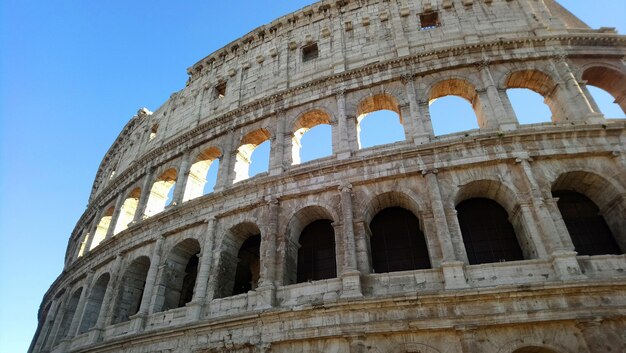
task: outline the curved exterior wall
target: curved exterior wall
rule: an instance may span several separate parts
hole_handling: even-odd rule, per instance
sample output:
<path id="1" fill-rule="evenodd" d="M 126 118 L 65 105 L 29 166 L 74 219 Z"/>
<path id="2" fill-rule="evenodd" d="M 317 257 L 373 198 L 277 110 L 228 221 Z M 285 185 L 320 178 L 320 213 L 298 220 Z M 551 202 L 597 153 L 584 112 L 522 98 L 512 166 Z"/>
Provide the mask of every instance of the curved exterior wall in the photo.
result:
<path id="1" fill-rule="evenodd" d="M 86 210 L 69 240 L 65 269 L 44 297 L 31 352 L 583 352 L 623 351 L 626 333 L 626 121 L 605 119 L 586 89 L 587 83 L 605 89 L 626 111 L 626 38 L 609 29 L 592 30 L 552 0 L 323 0 L 257 29 L 188 68 L 189 83 L 154 112 L 143 109 L 124 128 L 101 163 Z M 476 198 L 492 199 L 505 210 L 525 259 L 470 265 L 456 209 L 461 202 Z M 383 273 L 373 273 L 370 223 L 381 210 L 399 206 L 413 213 L 424 236 L 431 268 Z M 574 191 L 589 198 L 598 208 L 620 250 L 618 254 L 578 255 L 553 193 L 561 190 Z M 296 283 L 300 233 L 315 220 L 330 220 L 334 232 L 336 277 Z M 480 129 L 435 137 L 428 102 L 446 95 L 459 95 L 472 103 Z M 381 109 L 397 111 L 405 131 L 405 141 L 360 150 L 358 140 L 359 115 Z M 522 87 L 543 95 L 552 112 L 552 123 L 519 125 L 505 89 Z M 332 155 L 299 165 L 292 151 L 300 130 L 326 122 L 332 129 Z M 258 273 L 251 291 L 231 296 L 239 249 L 249 236 L 260 234 Z M 250 149 L 268 139 L 272 143 L 268 172 L 240 181 Z M 201 197 L 202 180 L 202 161 L 220 160 L 216 191 Z M 191 270 L 186 260 L 198 254 L 196 283 L 187 288 L 191 301 L 182 304 L 185 283 Z M 169 186 L 175 182 L 172 204 L 160 210 Z M 317 58 L 304 60 L 309 49 L 317 45 Z"/>

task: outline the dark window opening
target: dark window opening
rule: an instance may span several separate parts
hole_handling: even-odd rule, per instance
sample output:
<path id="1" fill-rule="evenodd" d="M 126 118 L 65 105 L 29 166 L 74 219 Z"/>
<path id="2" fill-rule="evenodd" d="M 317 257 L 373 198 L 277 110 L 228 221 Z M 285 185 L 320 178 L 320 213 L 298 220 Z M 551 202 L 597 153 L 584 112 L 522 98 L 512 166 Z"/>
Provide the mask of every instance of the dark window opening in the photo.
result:
<path id="1" fill-rule="evenodd" d="M 428 12 L 419 15 L 420 21 L 420 30 L 426 30 L 435 28 L 439 26 L 440 26 L 439 18 L 438 16 L 438 12 Z"/>
<path id="2" fill-rule="evenodd" d="M 235 281 L 233 289 L 233 295 L 243 294 L 255 289 L 257 287 L 260 274 L 260 250 L 261 236 L 257 234 L 246 239 L 239 250 L 237 267 L 235 275 Z"/>
<path id="3" fill-rule="evenodd" d="M 182 285 L 181 289 L 179 302 L 178 307 L 182 307 L 186 304 L 191 301 L 193 297 L 193 293 L 197 276 L 199 259 L 196 252 L 189 260 L 185 269 L 185 274 Z"/>
<path id="4" fill-rule="evenodd" d="M 297 283 L 333 278 L 337 277 L 336 268 L 335 239 L 334 229 L 330 220 L 318 220 L 311 223 L 304 228 L 299 238 L 300 246 L 298 253 L 297 276 Z"/>
<path id="5" fill-rule="evenodd" d="M 555 191 L 552 196 L 559 198 L 558 202 L 558 206 L 575 248 L 579 255 L 621 254 L 622 253 L 613 235 L 595 203 L 582 194 L 571 191 Z"/>
<path id="6" fill-rule="evenodd" d="M 371 246 L 372 258 L 373 272 L 378 273 L 383 273 L 408 270 L 425 269 L 431 268 L 427 245 L 423 234 L 419 227 L 419 221 L 415 215 L 410 211 L 399 207 L 391 207 L 383 210 L 376 214 L 370 224 L 370 228 L 372 235 L 370 242 Z"/>
<path id="7" fill-rule="evenodd" d="M 149 140 L 151 140 L 155 138 L 159 127 L 159 124 L 154 124 L 151 129 L 150 131 Z"/>
<path id="8" fill-rule="evenodd" d="M 227 88 L 226 82 L 220 82 L 215 88 L 215 94 L 218 99 L 222 99 L 225 97 L 226 93 L 226 86 Z"/>
<path id="9" fill-rule="evenodd" d="M 513 227 L 509 221 L 507 211 L 495 201 L 484 198 L 474 198 L 463 201 L 456 207 L 458 219 L 462 235 L 468 258 L 470 264 L 477 264 L 510 261 L 523 260 L 523 255 Z"/>
<path id="10" fill-rule="evenodd" d="M 303 47 L 302 50 L 302 58 L 303 62 L 306 62 L 317 58 L 319 54 L 318 47 L 316 43 L 314 43 Z"/>

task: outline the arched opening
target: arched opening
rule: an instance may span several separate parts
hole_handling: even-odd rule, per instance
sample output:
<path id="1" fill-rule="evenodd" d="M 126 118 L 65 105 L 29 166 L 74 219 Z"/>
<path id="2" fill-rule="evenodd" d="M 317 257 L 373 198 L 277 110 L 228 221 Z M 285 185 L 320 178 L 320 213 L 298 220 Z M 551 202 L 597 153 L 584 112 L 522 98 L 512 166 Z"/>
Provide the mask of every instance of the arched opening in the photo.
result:
<path id="1" fill-rule="evenodd" d="M 177 177 L 177 171 L 173 167 L 163 172 L 154 183 L 151 189 L 145 209 L 145 215 L 148 217 L 152 216 L 161 212 L 169 205 L 170 205 L 173 199 L 173 193 Z"/>
<path id="2" fill-rule="evenodd" d="M 163 278 L 163 282 L 159 287 L 159 294 L 157 298 L 157 311 L 165 311 L 176 308 L 183 307 L 192 300 L 197 274 L 199 260 L 198 255 L 201 249 L 197 240 L 193 239 L 186 239 L 175 246 L 171 251 L 162 270 L 165 271 Z"/>
<path id="3" fill-rule="evenodd" d="M 567 120 L 565 116 L 565 112 L 558 98 L 559 89 L 553 79 L 547 74 L 537 70 L 521 70 L 510 74 L 505 82 L 505 86 L 507 89 L 518 88 L 524 88 L 535 92 L 543 97 L 544 102 L 549 108 L 551 112 L 551 117 L 552 121 L 562 121 Z M 520 121 L 520 117 L 518 116 L 518 121 Z M 525 121 L 523 117 L 521 121 Z"/>
<path id="4" fill-rule="evenodd" d="M 588 85 L 587 87 L 588 91 L 592 97 L 598 108 L 600 112 L 602 112 L 607 119 L 622 119 L 626 118 L 626 114 L 624 111 L 619 105 L 613 96 L 608 92 L 596 86 Z"/>
<path id="5" fill-rule="evenodd" d="M 126 199 L 123 203 L 113 233 L 116 234 L 128 228 L 128 225 L 133 221 L 138 203 L 141 192 L 140 188 L 134 188 L 128 195 Z"/>
<path id="6" fill-rule="evenodd" d="M 622 253 L 613 235 L 599 209 L 595 203 L 582 194 L 574 191 L 564 190 L 552 191 L 553 196 L 558 198 L 558 207 L 564 222 L 567 228 L 575 248 L 579 255 L 621 254 Z"/>
<path id="7" fill-rule="evenodd" d="M 102 217 L 99 221 L 94 234 L 89 250 L 93 249 L 101 243 L 105 238 L 111 223 L 113 212 L 114 214 L 114 207 L 109 207 L 104 213 Z"/>
<path id="8" fill-rule="evenodd" d="M 490 199 L 478 197 L 464 200 L 456 206 L 458 220 L 469 263 L 471 265 L 476 264 L 523 260 L 523 254 L 514 229 L 508 218 L 508 213 L 501 205 Z"/>
<path id="9" fill-rule="evenodd" d="M 432 87 L 429 93 L 429 111 L 435 136 L 446 134 L 475 129 L 485 127 L 486 122 L 484 116 L 483 110 L 477 93 L 475 87 L 468 82 L 460 79 L 450 79 L 439 82 Z"/>
<path id="10" fill-rule="evenodd" d="M 261 238 L 260 233 L 247 238 L 240 248 L 237 256 L 238 260 L 232 294 L 235 295 L 246 293 L 257 288 L 260 275 L 260 250 Z"/>
<path id="11" fill-rule="evenodd" d="M 606 67 L 590 67 L 583 72 L 582 79 L 586 81 L 588 85 L 597 87 L 611 95 L 613 101 L 621 109 L 621 114 L 615 110 L 614 105 L 607 102 L 609 104 L 604 104 L 605 99 L 595 99 L 601 97 L 599 94 L 597 98 L 590 86 L 590 90 L 593 95 L 593 97 L 606 117 L 624 117 L 624 113 L 626 113 L 626 73 Z"/>
<path id="12" fill-rule="evenodd" d="M 332 139 L 331 134 L 330 117 L 323 111 L 317 109 L 308 112 L 299 117 L 294 125 L 292 141 L 292 164 L 295 165 L 300 163 L 327 156 L 332 155 Z"/>
<path id="13" fill-rule="evenodd" d="M 420 229 L 418 218 L 409 210 L 399 207 L 388 207 L 378 212 L 373 218 L 369 225 L 372 235 L 370 240 L 373 272 L 378 273 L 383 273 L 408 270 L 426 269 L 431 268 L 427 244 L 424 235 Z"/>
<path id="14" fill-rule="evenodd" d="M 232 227 L 226 235 L 222 243 L 222 250 L 220 253 L 220 261 L 218 277 L 220 285 L 215 296 L 221 298 L 243 293 L 257 288 L 260 275 L 260 261 L 261 233 L 259 229 L 255 224 L 249 222 L 245 222 Z"/>
<path id="15" fill-rule="evenodd" d="M 217 171 L 219 167 L 219 157 L 221 156 L 221 152 L 218 148 L 210 147 L 201 152 L 196 158 L 190 168 L 183 199 L 183 202 L 202 196 L 213 191 L 217 176 Z"/>
<path id="16" fill-rule="evenodd" d="M 55 322 L 60 311 L 60 306 L 57 305 L 55 309 L 51 312 L 51 304 L 48 305 L 45 311 L 45 321 L 43 325 L 46 330 L 41 343 L 42 348 L 46 347 L 47 344 L 53 329 L 54 322 Z"/>
<path id="17" fill-rule="evenodd" d="M 529 89 L 523 88 L 511 88 L 506 91 L 516 116 L 518 120 L 519 124 L 530 124 L 548 122 L 552 122 L 552 114 L 548 105 L 544 103 L 544 98 L 539 94 Z"/>
<path id="18" fill-rule="evenodd" d="M 76 313 L 76 311 L 80 297 L 82 293 L 83 288 L 81 287 L 75 291 L 70 298 L 65 308 L 65 312 L 58 330 L 55 342 L 58 342 L 63 339 L 66 338 L 69 332 L 70 326 Z"/>
<path id="19" fill-rule="evenodd" d="M 113 324 L 129 321 L 129 317 L 135 314 L 139 311 L 144 290 L 147 276 L 150 265 L 149 257 L 143 256 L 134 260 L 125 271 L 121 280 L 121 284 L 116 302 L 116 307 L 112 321 Z"/>
<path id="20" fill-rule="evenodd" d="M 271 136 L 268 130 L 264 129 L 259 129 L 247 134 L 243 139 L 237 151 L 235 167 L 234 169 L 235 173 L 234 183 L 247 179 L 250 177 L 268 170 L 270 146 L 269 141 Z"/>
<path id="21" fill-rule="evenodd" d="M 403 119 L 401 115 L 399 104 L 395 98 L 387 94 L 378 94 L 364 99 L 360 102 L 357 111 L 357 140 L 359 148 L 364 148 L 401 141 L 405 141 L 405 133 L 403 125 Z"/>
<path id="22" fill-rule="evenodd" d="M 333 278 L 337 277 L 335 246 L 335 233 L 331 220 L 324 219 L 320 219 L 312 222 L 303 229 L 299 238 L 300 247 L 298 251 L 297 276 L 296 282 L 299 283 L 310 281 Z"/>
<path id="23" fill-rule="evenodd" d="M 84 311 L 78 333 L 82 334 L 95 326 L 99 317 L 103 300 L 109 283 L 110 277 L 110 273 L 106 273 L 100 276 L 89 293 L 89 296 L 86 302 Z"/>

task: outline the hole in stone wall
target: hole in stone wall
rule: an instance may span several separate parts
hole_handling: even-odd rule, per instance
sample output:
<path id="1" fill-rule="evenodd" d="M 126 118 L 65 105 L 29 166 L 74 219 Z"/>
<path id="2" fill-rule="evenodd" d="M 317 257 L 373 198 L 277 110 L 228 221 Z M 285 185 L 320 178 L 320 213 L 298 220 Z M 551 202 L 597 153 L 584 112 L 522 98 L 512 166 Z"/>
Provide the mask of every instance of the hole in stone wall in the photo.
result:
<path id="1" fill-rule="evenodd" d="M 149 257 L 143 256 L 134 260 L 125 271 L 121 280 L 121 286 L 118 293 L 116 301 L 116 306 L 112 322 L 113 324 L 128 321 L 130 317 L 138 312 L 141 302 L 148 272 L 150 265 Z"/>
<path id="2" fill-rule="evenodd" d="M 58 342 L 64 338 L 68 335 L 70 326 L 73 319 L 76 314 L 76 311 L 80 297 L 82 293 L 82 288 L 77 289 L 79 290 L 74 291 L 67 305 L 56 337 L 55 342 Z"/>
<path id="3" fill-rule="evenodd" d="M 317 43 L 314 43 L 307 45 L 302 48 L 302 60 L 303 62 L 307 62 L 317 58 L 319 56 L 319 52 Z"/>
<path id="4" fill-rule="evenodd" d="M 110 276 L 107 272 L 99 277 L 92 289 L 91 288 L 89 297 L 86 302 L 82 320 L 79 329 L 79 335 L 94 327 L 100 314 L 103 299 L 109 282 Z"/>
<path id="5" fill-rule="evenodd" d="M 153 140 L 156 137 L 159 126 L 159 124 L 155 124 L 150 128 L 149 140 Z"/>
<path id="6" fill-rule="evenodd" d="M 439 26 L 440 26 L 439 16 L 438 12 L 427 12 L 419 15 L 420 25 L 420 30 L 427 30 L 435 28 Z"/>
<path id="7" fill-rule="evenodd" d="M 93 249 L 101 243 L 105 238 L 109 228 L 111 225 L 112 216 L 114 211 L 114 207 L 109 207 L 104 213 L 97 226 L 91 244 L 89 251 Z"/>
<path id="8" fill-rule="evenodd" d="M 260 234 L 250 236 L 246 239 L 240 248 L 237 256 L 238 260 L 233 287 L 232 295 L 236 295 L 246 293 L 257 288 L 260 274 L 260 250 L 261 238 Z"/>
<path id="9" fill-rule="evenodd" d="M 211 147 L 200 153 L 190 168 L 189 174 L 184 193 L 183 202 L 192 199 L 205 195 L 213 191 L 217 177 L 217 171 L 219 167 L 219 156 L 221 155 L 221 151 L 215 147 Z"/>
<path id="10" fill-rule="evenodd" d="M 172 202 L 173 194 L 175 187 L 177 175 L 176 169 L 170 168 L 161 174 L 154 183 L 151 189 L 145 211 L 145 215 L 149 217 L 161 212 Z"/>
<path id="11" fill-rule="evenodd" d="M 163 289 L 157 298 L 156 307 L 160 311 L 165 311 L 177 308 L 182 307 L 192 299 L 196 280 L 199 260 L 198 255 L 201 249 L 197 240 L 190 238 L 178 243 L 172 250 L 168 256 L 163 269 L 166 273 L 163 277 L 163 281 L 159 284 Z"/>
<path id="12" fill-rule="evenodd" d="M 529 124 L 547 122 L 552 122 L 552 114 L 548 105 L 544 103 L 544 98 L 539 94 L 529 89 L 523 88 L 513 88 L 506 91 L 514 111 L 518 120 L 519 124 Z"/>
<path id="13" fill-rule="evenodd" d="M 465 98 L 450 95 L 431 100 L 429 110 L 434 133 L 435 136 L 444 135 L 469 130 L 478 129 L 479 127 L 475 111 L 473 109 L 471 104 Z"/>
<path id="14" fill-rule="evenodd" d="M 605 118 L 609 119 L 613 118 L 617 118 L 621 119 L 626 118 L 626 114 L 622 109 L 615 101 L 615 100 L 611 94 L 601 88 L 590 85 L 587 86 L 589 92 L 597 105 L 600 111 L 604 114 Z"/>
<path id="15" fill-rule="evenodd" d="M 388 94 L 378 94 L 364 99 L 359 103 L 357 110 L 357 140 L 359 148 L 363 148 L 405 140 L 405 134 L 399 105 L 395 97 Z"/>
<path id="16" fill-rule="evenodd" d="M 269 166 L 270 143 L 269 139 L 271 134 L 264 129 L 259 129 L 247 135 L 242 141 L 242 145 L 238 148 L 238 152 L 236 156 L 235 171 L 235 176 L 234 183 L 241 181 L 260 173 L 267 171 Z"/>
<path id="17" fill-rule="evenodd" d="M 136 188 L 131 191 L 122 205 L 114 231 L 114 235 L 128 228 L 128 225 L 133 221 L 141 192 L 140 188 Z"/>
<path id="18" fill-rule="evenodd" d="M 292 139 L 292 164 L 296 165 L 302 162 L 306 162 L 318 158 L 324 157 L 332 154 L 332 129 L 330 125 L 330 117 L 323 110 L 315 109 L 304 114 L 298 118 L 293 127 L 294 131 Z"/>
<path id="19" fill-rule="evenodd" d="M 218 99 L 222 99 L 225 97 L 226 93 L 227 86 L 226 82 L 221 82 L 215 86 L 214 93 L 215 91 L 215 97 Z"/>
<path id="20" fill-rule="evenodd" d="M 299 239 L 300 247 L 298 251 L 297 276 L 297 283 L 333 278 L 337 277 L 336 266 L 335 241 L 335 235 L 331 220 L 316 220 L 305 227 L 302 232 Z"/>

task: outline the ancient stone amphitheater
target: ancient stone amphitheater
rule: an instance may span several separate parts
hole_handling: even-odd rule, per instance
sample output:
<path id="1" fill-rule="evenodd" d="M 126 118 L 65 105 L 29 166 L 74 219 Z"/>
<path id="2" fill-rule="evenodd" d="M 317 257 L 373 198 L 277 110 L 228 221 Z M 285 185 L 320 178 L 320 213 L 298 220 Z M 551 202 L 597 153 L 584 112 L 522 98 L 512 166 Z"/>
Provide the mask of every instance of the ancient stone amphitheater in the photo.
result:
<path id="1" fill-rule="evenodd" d="M 188 68 L 189 83 L 153 113 L 144 108 L 129 121 L 101 162 L 87 208 L 69 239 L 64 270 L 43 298 L 31 352 L 253 352 L 413 353 L 455 352 L 531 353 L 625 352 L 626 331 L 626 120 L 605 118 L 587 89 L 588 84 L 606 90 L 626 111 L 626 38 L 610 28 L 591 29 L 553 0 L 324 0 L 282 17 L 245 35 Z M 451 94 L 471 102 L 479 128 L 440 136 L 434 135 L 428 103 Z M 364 115 L 380 110 L 395 111 L 404 131 L 404 141 L 361 149 L 359 133 Z M 527 88 L 543 96 L 552 113 L 552 122 L 520 125 L 506 92 L 509 88 Z M 300 137 L 318 124 L 330 125 L 332 155 L 300 164 Z M 268 171 L 248 178 L 251 152 L 265 140 L 271 143 Z M 208 169 L 220 163 L 213 192 L 204 192 Z"/>

